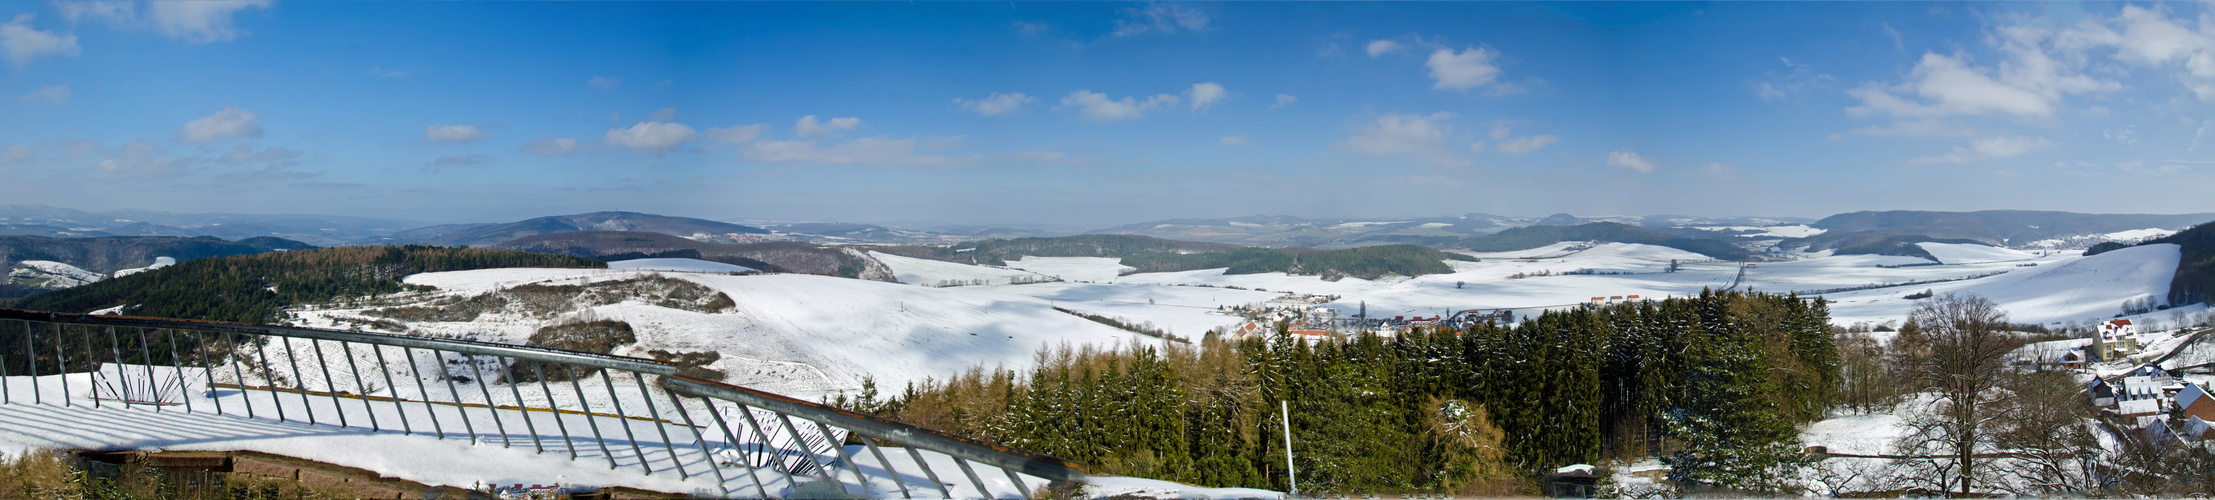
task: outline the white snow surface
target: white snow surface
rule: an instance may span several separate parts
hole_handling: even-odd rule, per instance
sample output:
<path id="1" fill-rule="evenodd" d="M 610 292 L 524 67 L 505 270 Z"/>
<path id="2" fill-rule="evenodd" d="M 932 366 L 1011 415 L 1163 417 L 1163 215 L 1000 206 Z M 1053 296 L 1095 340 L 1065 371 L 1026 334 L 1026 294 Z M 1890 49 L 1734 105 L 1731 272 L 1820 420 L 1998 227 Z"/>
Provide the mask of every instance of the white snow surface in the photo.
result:
<path id="1" fill-rule="evenodd" d="M 24 260 L 16 263 L 10 271 L 10 277 L 29 280 L 48 280 L 47 286 L 61 288 L 80 286 L 100 281 L 106 277 L 62 262 L 39 260 Z"/>
<path id="2" fill-rule="evenodd" d="M 1916 303 L 1902 296 L 1925 289 L 1938 293 L 1974 294 L 1996 302 L 2017 323 L 2047 324 L 2096 320 L 2112 317 L 2124 302 L 2150 296 L 2165 297 L 2181 256 L 2180 247 L 2172 243 L 2131 247 L 2088 257 L 2063 254 L 2038 259 L 2036 267 L 2018 267 L 2006 263 L 1978 266 L 1933 266 L 1907 269 L 1952 269 L 1952 274 L 1962 274 L 1963 269 L 2008 270 L 2005 274 L 1980 279 L 1830 294 L 1825 297 L 1838 302 L 1831 305 L 1833 324 L 1849 324 L 1855 321 L 1878 321 L 1903 319 Z"/>
<path id="3" fill-rule="evenodd" d="M 1035 279 L 1045 278 L 1044 274 L 1018 269 L 1011 269 L 955 263 L 934 260 L 913 258 L 871 251 L 868 255 L 887 266 L 901 283 L 928 286 L 964 285 L 978 279 L 988 284 L 1007 284 L 1016 278 Z"/>
<path id="4" fill-rule="evenodd" d="M 716 273 L 731 273 L 755 271 L 755 269 L 726 263 L 686 258 L 649 258 L 607 262 L 608 269 Z"/>
<path id="5" fill-rule="evenodd" d="M 1066 281 L 1105 282 L 1115 281 L 1123 271 L 1135 269 L 1121 264 L 1119 258 L 1097 257 L 1045 257 L 1027 256 L 1020 259 L 1007 262 L 1007 267 L 1029 271 L 1044 275 L 1053 276 Z"/>
<path id="6" fill-rule="evenodd" d="M 137 273 L 168 267 L 177 263 L 176 259 L 164 256 L 156 258 L 154 263 L 146 267 L 119 270 L 113 273 L 113 276 L 118 278 Z"/>
<path id="7" fill-rule="evenodd" d="M 728 295 L 737 305 L 734 310 L 710 315 L 637 303 L 623 303 L 593 308 L 597 318 L 624 320 L 636 329 L 639 342 L 614 354 L 642 357 L 650 350 L 722 352 L 723 359 L 711 366 L 730 375 L 726 382 L 811 400 L 842 390 L 857 390 L 864 377 L 873 377 L 880 387 L 895 389 L 928 377 L 943 378 L 977 366 L 1028 367 L 1039 349 L 1064 344 L 1122 345 L 1145 337 L 1054 310 L 1046 299 L 965 289 L 979 287 L 935 288 L 811 275 L 740 276 L 680 273 L 665 275 L 699 283 Z M 623 279 L 654 273 L 639 271 L 552 269 L 498 269 L 413 275 L 404 281 L 464 295 L 528 283 L 567 284 Z M 467 335 L 489 341 L 520 344 L 546 322 L 509 315 L 491 315 L 468 323 L 412 323 L 414 335 Z M 329 319 L 355 313 L 347 310 L 302 311 L 301 315 L 311 326 L 341 326 Z"/>
<path id="8" fill-rule="evenodd" d="M 2173 234 L 2179 231 L 2157 228 L 2146 228 L 2142 229 L 2129 230 L 2105 234 L 2104 237 L 2112 241 L 2122 241 L 2126 242 L 2147 239 L 2164 237 Z"/>
<path id="9" fill-rule="evenodd" d="M 1917 245 L 1945 264 L 1961 264 L 2026 260 L 2035 259 L 2039 255 L 2009 249 L 1977 244 L 1943 243 L 1924 242 Z"/>

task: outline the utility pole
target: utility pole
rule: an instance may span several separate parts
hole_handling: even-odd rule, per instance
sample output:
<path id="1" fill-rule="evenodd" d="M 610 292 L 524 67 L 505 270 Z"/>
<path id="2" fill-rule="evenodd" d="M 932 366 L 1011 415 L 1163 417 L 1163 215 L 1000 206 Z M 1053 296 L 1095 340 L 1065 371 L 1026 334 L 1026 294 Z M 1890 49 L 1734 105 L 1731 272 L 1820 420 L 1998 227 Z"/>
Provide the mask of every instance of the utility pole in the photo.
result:
<path id="1" fill-rule="evenodd" d="M 1297 491 L 1296 474 L 1293 463 L 1292 442 L 1290 431 L 1288 401 L 1280 400 L 1280 407 L 1282 414 L 1286 451 L 1288 483 L 1288 498 L 1297 498 Z"/>

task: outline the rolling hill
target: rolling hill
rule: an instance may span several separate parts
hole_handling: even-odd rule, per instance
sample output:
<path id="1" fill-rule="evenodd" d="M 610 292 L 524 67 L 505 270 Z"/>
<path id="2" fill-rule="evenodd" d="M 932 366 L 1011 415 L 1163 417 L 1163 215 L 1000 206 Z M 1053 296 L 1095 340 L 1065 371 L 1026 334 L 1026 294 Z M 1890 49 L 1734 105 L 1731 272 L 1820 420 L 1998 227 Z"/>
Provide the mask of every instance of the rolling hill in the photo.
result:
<path id="1" fill-rule="evenodd" d="M 701 219 L 626 212 L 595 212 L 582 214 L 543 217 L 508 223 L 490 224 L 456 224 L 432 226 L 402 231 L 387 237 L 362 241 L 361 244 L 426 244 L 446 246 L 490 246 L 533 235 L 587 231 L 620 231 L 657 233 L 704 240 L 727 239 L 733 235 L 766 234 L 770 231 L 754 227 Z"/>
<path id="2" fill-rule="evenodd" d="M 1996 246 L 2021 246 L 2036 241 L 2123 232 L 2142 229 L 2180 229 L 2215 218 L 2215 214 L 2154 215 L 2150 214 L 2088 214 L 2046 211 L 1997 210 L 1972 212 L 1893 211 L 1867 211 L 1832 215 L 1811 225 L 1828 231 L 1822 234 L 1784 241 L 1780 247 L 1815 250 L 1840 249 L 1850 246 L 1872 244 L 1895 236 L 1910 235 L 1925 237 L 1930 241 L 1965 240 Z"/>
<path id="3" fill-rule="evenodd" d="M 770 242 L 737 244 L 701 242 L 662 233 L 637 231 L 576 231 L 532 235 L 490 246 L 498 249 L 557 254 L 608 260 L 656 257 L 665 258 L 689 258 L 721 262 L 767 271 L 835 276 L 882 281 L 893 281 L 892 273 L 881 264 L 857 251 L 798 242 Z"/>
<path id="4" fill-rule="evenodd" d="M 1556 226 L 1538 225 L 1506 229 L 1490 235 L 1469 238 L 1461 242 L 1462 247 L 1479 252 L 1504 252 L 1530 249 L 1568 241 L 1590 241 L 1649 244 L 1693 252 L 1724 260 L 1743 260 L 1749 258 L 1750 253 L 1726 241 L 1710 239 L 1697 239 L 1664 234 L 1636 226 L 1612 222 L 1594 222 L 1570 226 Z"/>

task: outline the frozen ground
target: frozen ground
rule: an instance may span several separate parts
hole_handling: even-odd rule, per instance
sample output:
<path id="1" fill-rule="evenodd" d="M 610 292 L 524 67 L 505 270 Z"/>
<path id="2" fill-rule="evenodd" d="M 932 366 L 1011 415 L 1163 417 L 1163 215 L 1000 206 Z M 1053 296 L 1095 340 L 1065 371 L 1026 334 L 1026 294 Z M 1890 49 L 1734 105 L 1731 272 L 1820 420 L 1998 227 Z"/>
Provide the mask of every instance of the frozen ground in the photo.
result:
<path id="1" fill-rule="evenodd" d="M 706 449 L 728 454 L 729 441 L 718 426 L 688 427 L 672 420 L 667 444 L 653 425 L 633 419 L 560 415 L 575 441 L 553 431 L 553 414 L 489 409 L 390 403 L 226 389 L 207 394 L 205 380 L 196 370 L 185 371 L 186 398 L 157 410 L 144 405 L 127 408 L 111 400 L 89 407 L 91 374 L 71 374 L 67 392 L 60 376 L 0 378 L 8 402 L 0 405 L 0 453 L 14 454 L 33 449 L 258 451 L 377 471 L 381 474 L 429 484 L 471 488 L 479 484 L 560 484 L 597 487 L 618 486 L 709 496 L 817 497 L 835 487 L 865 497 L 885 498 L 896 494 L 895 473 L 915 498 L 945 498 L 902 448 L 883 448 L 890 467 L 859 445 L 846 449 L 863 481 L 827 450 L 812 459 L 832 466 L 835 486 L 809 474 L 795 478 L 771 469 L 747 469 L 730 464 L 712 465 Z M 1136 492 L 1170 498 L 1280 498 L 1282 494 L 1259 490 L 1216 490 L 1139 478 L 1099 477 L 1090 491 L 1096 498 Z M 974 484 L 946 454 L 917 450 L 954 497 L 978 498 Z M 1019 498 L 1019 493 L 1005 472 L 986 464 L 970 464 L 995 498 Z M 593 424 L 610 436 L 606 449 L 583 432 Z M 626 424 L 639 439 L 640 449 L 615 438 Z M 411 418 L 416 432 L 402 433 L 395 422 L 404 414 Z M 429 429 L 434 411 L 444 427 L 443 438 Z M 475 442 L 462 430 L 465 417 L 481 436 Z M 1044 480 L 1023 475 L 1028 488 L 1043 489 Z M 373 415 L 385 431 L 363 428 Z M 243 416 L 248 403 L 258 411 L 258 419 Z M 525 431 L 522 421 L 531 418 L 539 432 Z M 705 418 L 705 408 L 690 404 L 695 417 Z M 281 405 L 288 421 L 272 418 Z M 342 415 L 351 423 L 346 429 L 336 425 Z M 314 409 L 315 425 L 303 420 Z M 70 405 L 62 405 L 64 392 L 70 393 Z"/>
<path id="2" fill-rule="evenodd" d="M 732 310 L 711 314 L 672 309 L 634 301 L 590 308 L 590 318 L 624 320 L 637 331 L 638 343 L 618 349 L 614 354 L 647 358 L 650 350 L 719 352 L 723 358 L 709 367 L 727 372 L 726 382 L 812 400 L 835 392 L 857 390 L 865 376 L 892 390 L 929 377 L 943 378 L 975 366 L 1027 367 L 1039 349 L 1064 344 L 1122 345 L 1135 339 L 1154 340 L 1054 310 L 1048 299 L 970 289 L 999 287 L 934 288 L 810 275 L 738 276 L 671 272 L 665 276 L 689 280 L 726 294 L 737 306 Z M 631 278 L 655 273 L 642 271 L 547 269 L 500 269 L 413 275 L 406 282 L 437 287 L 438 295 L 471 295 L 524 284 L 578 284 Z M 459 337 L 521 345 L 539 328 L 586 314 L 575 313 L 552 319 L 504 313 L 487 315 L 472 322 L 411 322 L 408 334 Z M 347 328 L 355 324 L 343 320 L 366 317 L 360 309 L 323 309 L 296 312 L 307 326 Z"/>
<path id="3" fill-rule="evenodd" d="M 736 273 L 756 270 L 751 268 L 719 262 L 685 258 L 650 258 L 608 262 L 608 269 L 718 273 Z"/>
<path id="4" fill-rule="evenodd" d="M 1917 245 L 1945 264 L 1961 264 L 2027 260 L 2037 258 L 2038 255 L 2010 249 L 1975 244 L 1941 243 L 1924 242 Z"/>
<path id="5" fill-rule="evenodd" d="M 1043 274 L 1024 270 L 962 264 L 933 260 L 912 258 L 877 252 L 869 252 L 870 256 L 890 268 L 900 283 L 927 286 L 953 286 L 979 284 L 1007 284 L 1016 279 L 1035 280 L 1046 278 Z"/>
<path id="6" fill-rule="evenodd" d="M 1090 257 L 1043 257 L 1028 256 L 1015 261 L 1009 261 L 1007 267 L 1035 272 L 1044 275 L 1053 276 L 1066 281 L 1101 282 L 1111 282 L 1117 279 L 1122 271 L 1134 269 L 1120 264 L 1120 258 Z"/>
<path id="7" fill-rule="evenodd" d="M 1996 301 L 2018 322 L 2051 324 L 2090 321 L 2114 316 L 2124 301 L 2165 294 L 2177 260 L 2175 245 L 2136 247 L 2089 258 L 2073 252 L 2040 255 L 1980 245 L 1924 244 L 1941 262 L 1911 257 L 1864 255 L 1795 254 L 1797 260 L 1761 263 L 1746 267 L 1667 247 L 1633 244 L 1567 242 L 1523 251 L 1468 254 L 1480 262 L 1449 261 L 1455 272 L 1411 278 L 1388 277 L 1374 281 L 1350 278 L 1337 281 L 1279 273 L 1227 275 L 1220 269 L 1114 276 L 1124 268 L 1111 259 L 1082 258 L 1026 259 L 1020 264 L 1046 273 L 1092 282 L 963 288 L 960 293 L 1021 295 L 1051 300 L 1065 307 L 1162 325 L 1181 335 L 1238 323 L 1238 318 L 1207 312 L 1212 307 L 1254 303 L 1285 292 L 1339 296 L 1327 305 L 1349 315 L 1366 306 L 1371 316 L 1431 315 L 1467 309 L 1516 308 L 1518 315 L 1534 315 L 1544 309 L 1571 307 L 1597 297 L 1639 296 L 1649 298 L 1696 295 L 1700 290 L 1731 288 L 1821 295 L 1830 300 L 1834 323 L 1899 321 L 1916 303 L 1902 297 L 1925 290 L 1977 294 Z M 1004 271 L 971 266 L 974 271 L 944 271 L 950 274 Z M 1666 272 L 1672 260 L 1680 264 L 1678 272 Z"/>

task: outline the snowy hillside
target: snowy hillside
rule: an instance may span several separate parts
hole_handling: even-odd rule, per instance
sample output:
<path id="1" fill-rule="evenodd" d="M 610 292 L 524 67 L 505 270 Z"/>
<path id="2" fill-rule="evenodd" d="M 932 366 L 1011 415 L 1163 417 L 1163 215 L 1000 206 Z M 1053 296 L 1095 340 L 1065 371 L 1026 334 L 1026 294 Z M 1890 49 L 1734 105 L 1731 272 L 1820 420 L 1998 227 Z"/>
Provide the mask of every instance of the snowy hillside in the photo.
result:
<path id="1" fill-rule="evenodd" d="M 521 345 L 540 327 L 585 317 L 625 321 L 635 329 L 638 343 L 617 349 L 614 354 L 646 358 L 651 350 L 721 353 L 721 359 L 708 367 L 728 373 L 727 382 L 809 399 L 836 391 L 857 389 L 864 377 L 874 377 L 882 387 L 893 388 L 928 377 L 945 377 L 974 366 L 1028 366 L 1038 348 L 1062 344 L 1125 344 L 1140 336 L 1053 310 L 1046 300 L 1008 294 L 978 293 L 811 275 L 740 276 L 676 273 L 666 275 L 701 285 L 727 296 L 735 306 L 722 312 L 703 313 L 647 304 L 646 298 L 565 310 L 549 317 L 509 309 L 486 313 L 472 321 L 405 321 L 409 334 L 460 336 Z M 502 269 L 414 275 L 406 282 L 437 287 L 440 292 L 412 299 L 421 303 L 462 298 L 523 285 L 588 285 L 656 275 L 645 271 L 540 269 Z M 378 318 L 365 309 L 302 310 L 302 321 L 312 326 L 343 327 Z"/>
<path id="2" fill-rule="evenodd" d="M 1124 271 L 1135 269 L 1120 264 L 1120 258 L 1093 257 L 1048 257 L 1026 256 L 1024 258 L 1007 262 L 1007 267 L 1029 271 L 1044 275 L 1053 276 L 1066 281 L 1106 282 L 1113 281 Z"/>
<path id="3" fill-rule="evenodd" d="M 2006 274 L 1979 279 L 1920 286 L 1839 293 L 1825 296 L 1838 302 L 1831 307 L 1834 323 L 1843 324 L 1864 320 L 1880 321 L 1904 318 L 1915 302 L 1901 297 L 1907 293 L 1928 289 L 1938 293 L 1978 294 L 1997 303 L 2008 312 L 2014 322 L 2043 324 L 2090 321 L 2115 316 L 2124 302 L 2150 296 L 2165 296 L 2181 255 L 2177 244 L 2162 244 L 2133 247 L 2088 257 L 2049 257 L 2038 261 L 2039 266 L 2010 268 Z"/>
<path id="4" fill-rule="evenodd" d="M 9 271 L 9 282 L 16 285 L 38 288 L 60 289 L 84 285 L 102 280 L 103 276 L 65 263 L 42 260 L 27 260 L 16 263 Z"/>
<path id="5" fill-rule="evenodd" d="M 1008 284 L 1012 282 L 1030 282 L 1048 280 L 1048 277 L 1039 273 L 1022 270 L 980 266 L 906 257 L 878 252 L 868 252 L 868 255 L 887 266 L 900 283 L 927 286 L 955 286 L 981 284 Z"/>
<path id="6" fill-rule="evenodd" d="M 2038 255 L 2009 249 L 1976 244 L 1942 243 L 1925 242 L 1916 244 L 1944 264 L 1960 264 L 2026 260 L 2038 257 Z"/>
<path id="7" fill-rule="evenodd" d="M 660 271 L 717 273 L 731 273 L 755 271 L 755 269 L 726 263 L 686 258 L 649 258 L 608 262 L 608 269 Z"/>

